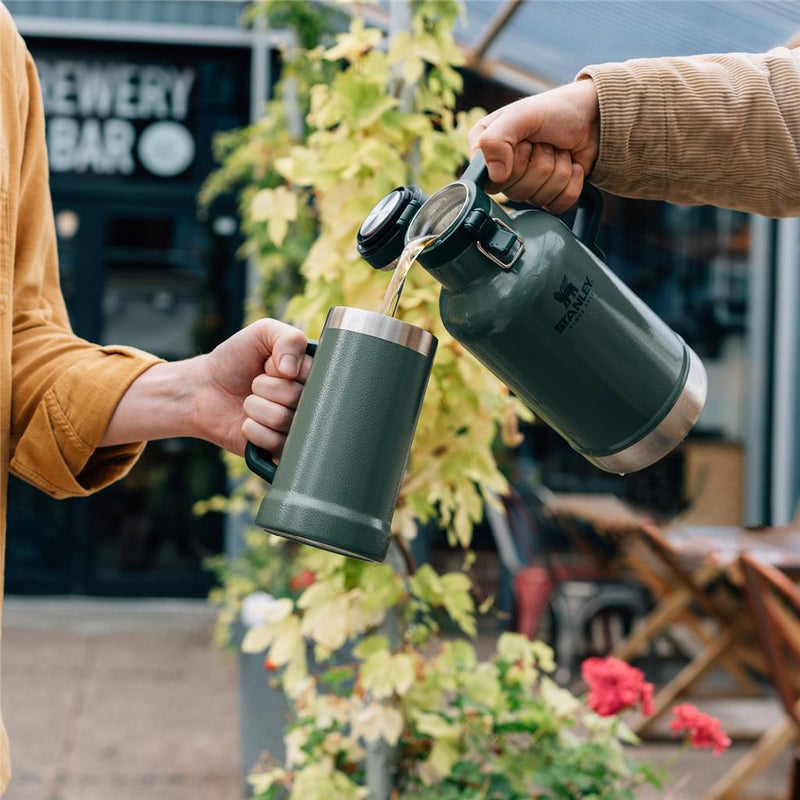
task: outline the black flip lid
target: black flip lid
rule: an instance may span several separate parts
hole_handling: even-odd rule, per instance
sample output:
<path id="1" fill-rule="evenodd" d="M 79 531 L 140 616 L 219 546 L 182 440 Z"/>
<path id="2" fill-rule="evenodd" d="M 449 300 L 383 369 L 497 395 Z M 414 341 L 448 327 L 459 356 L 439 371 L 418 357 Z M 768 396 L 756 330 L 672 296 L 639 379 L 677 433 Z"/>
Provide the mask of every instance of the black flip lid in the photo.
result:
<path id="1" fill-rule="evenodd" d="M 416 187 L 399 187 L 387 195 L 374 207 L 360 227 L 357 236 L 358 253 L 376 269 L 387 269 L 392 267 L 403 251 L 407 228 L 419 209 L 428 198 L 426 194 Z"/>

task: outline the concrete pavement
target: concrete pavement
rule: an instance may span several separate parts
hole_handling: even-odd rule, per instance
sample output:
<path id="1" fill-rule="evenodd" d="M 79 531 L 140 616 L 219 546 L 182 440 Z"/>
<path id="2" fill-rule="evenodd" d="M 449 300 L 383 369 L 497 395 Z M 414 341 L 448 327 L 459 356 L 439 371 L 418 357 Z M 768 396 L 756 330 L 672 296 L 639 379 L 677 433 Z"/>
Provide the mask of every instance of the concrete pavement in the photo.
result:
<path id="1" fill-rule="evenodd" d="M 2 705 L 11 743 L 14 776 L 5 800 L 240 800 L 239 727 L 236 662 L 231 655 L 213 651 L 208 643 L 213 614 L 203 601 L 148 601 L 69 598 L 49 599 L 6 598 L 2 650 Z"/>
<path id="2" fill-rule="evenodd" d="M 218 653 L 209 647 L 213 613 L 203 601 L 21 598 L 11 597 L 5 603 L 2 651 L 2 706 L 11 741 L 14 776 L 4 800 L 241 800 L 237 661 L 232 654 Z M 749 747 L 742 742 L 716 760 L 706 752 L 685 754 L 670 770 L 674 780 L 663 792 L 642 791 L 639 800 L 698 800 L 706 788 Z M 768 700 L 700 701 L 702 709 L 720 716 L 731 733 L 754 736 L 776 718 L 777 706 Z M 786 791 L 788 752 L 742 794 L 742 800 L 784 800 Z M 639 751 L 639 756 L 662 764 L 676 749 L 668 742 L 647 742 Z"/>

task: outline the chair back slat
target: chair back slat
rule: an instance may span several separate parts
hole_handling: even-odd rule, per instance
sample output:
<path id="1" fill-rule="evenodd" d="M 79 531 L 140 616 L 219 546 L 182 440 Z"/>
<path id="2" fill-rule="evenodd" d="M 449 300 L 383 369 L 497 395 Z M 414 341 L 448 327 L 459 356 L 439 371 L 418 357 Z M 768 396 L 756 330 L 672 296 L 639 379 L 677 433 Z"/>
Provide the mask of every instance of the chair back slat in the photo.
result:
<path id="1" fill-rule="evenodd" d="M 774 567 L 761 563 L 746 553 L 739 558 L 746 581 L 748 600 L 762 648 L 768 660 L 773 682 L 787 713 L 794 721 L 800 733 L 800 711 L 798 683 L 800 679 L 800 588 L 783 573 Z"/>

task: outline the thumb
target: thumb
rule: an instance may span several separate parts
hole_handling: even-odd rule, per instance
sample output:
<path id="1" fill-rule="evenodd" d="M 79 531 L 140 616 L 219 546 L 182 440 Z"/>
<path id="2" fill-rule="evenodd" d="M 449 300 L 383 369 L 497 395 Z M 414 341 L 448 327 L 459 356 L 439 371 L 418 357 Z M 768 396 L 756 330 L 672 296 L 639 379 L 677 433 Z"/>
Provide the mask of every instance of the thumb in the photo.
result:
<path id="1" fill-rule="evenodd" d="M 296 378 L 300 370 L 308 339 L 302 331 L 290 325 L 271 318 L 264 318 L 252 324 L 250 328 L 264 356 L 264 360 L 271 359 L 281 377 L 292 379 Z"/>

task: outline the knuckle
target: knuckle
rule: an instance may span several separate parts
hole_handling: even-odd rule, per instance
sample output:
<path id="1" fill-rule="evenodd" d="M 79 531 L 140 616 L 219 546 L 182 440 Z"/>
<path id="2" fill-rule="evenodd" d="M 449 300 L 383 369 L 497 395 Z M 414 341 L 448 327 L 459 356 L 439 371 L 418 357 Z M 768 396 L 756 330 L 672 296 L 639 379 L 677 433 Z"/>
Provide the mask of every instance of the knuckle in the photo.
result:
<path id="1" fill-rule="evenodd" d="M 582 188 L 582 182 L 572 181 L 562 193 L 561 196 L 570 206 L 576 202 L 580 196 Z"/>
<path id="2" fill-rule="evenodd" d="M 284 406 L 275 406 L 272 410 L 271 417 L 274 427 L 280 430 L 288 430 L 294 417 L 294 411 Z"/>
<path id="3" fill-rule="evenodd" d="M 266 450 L 272 453 L 279 453 L 282 449 L 286 438 L 284 434 L 267 427 L 263 426 L 251 419 L 246 419 L 242 426 L 242 431 L 247 439 L 257 446 Z"/>
<path id="4" fill-rule="evenodd" d="M 567 157 L 557 159 L 554 169 L 554 175 L 562 185 L 567 185 L 571 179 L 572 173 L 572 162 L 568 155 Z"/>
<path id="5" fill-rule="evenodd" d="M 266 374 L 265 376 L 263 373 L 256 376 L 253 380 L 251 384 L 251 390 L 252 394 L 262 396 L 265 392 Z"/>

